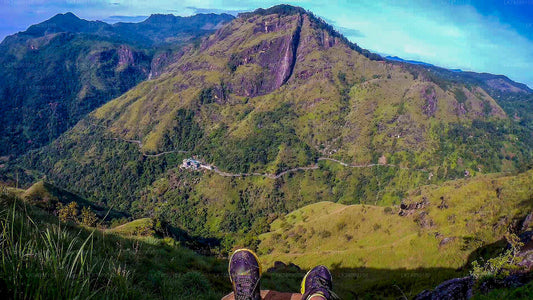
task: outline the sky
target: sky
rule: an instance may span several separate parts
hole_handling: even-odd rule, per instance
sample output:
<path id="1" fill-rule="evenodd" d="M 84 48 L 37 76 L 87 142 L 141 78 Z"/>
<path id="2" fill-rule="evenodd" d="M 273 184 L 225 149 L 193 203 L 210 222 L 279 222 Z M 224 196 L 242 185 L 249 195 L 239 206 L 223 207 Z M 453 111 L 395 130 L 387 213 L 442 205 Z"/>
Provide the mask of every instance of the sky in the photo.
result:
<path id="1" fill-rule="evenodd" d="M 282 3 L 304 7 L 325 20 L 346 36 L 350 40 L 365 48 L 383 55 L 397 56 L 405 59 L 422 61 L 447 68 L 506 75 L 513 80 L 524 83 L 533 89 L 533 0 L 383 0 L 360 0 L 344 1 L 336 0 L 320 1 L 302 0 L 281 2 L 268 0 L 165 0 L 161 1 L 131 0 L 0 0 L 0 40 L 8 35 L 24 30 L 31 25 L 45 20 L 59 13 L 72 12 L 82 18 L 90 20 L 100 20 L 112 23 L 120 21 L 131 22 L 140 22 L 152 13 L 162 13 L 186 16 L 194 14 L 211 12 L 236 14 L 240 12 L 253 10 L 259 7 L 265 8 Z"/>

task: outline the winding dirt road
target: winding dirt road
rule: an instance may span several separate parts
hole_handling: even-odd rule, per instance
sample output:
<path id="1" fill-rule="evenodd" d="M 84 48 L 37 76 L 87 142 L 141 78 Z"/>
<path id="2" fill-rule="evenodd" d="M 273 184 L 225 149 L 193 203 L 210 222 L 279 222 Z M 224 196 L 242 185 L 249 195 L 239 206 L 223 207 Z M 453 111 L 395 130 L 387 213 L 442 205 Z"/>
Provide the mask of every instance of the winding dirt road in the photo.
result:
<path id="1" fill-rule="evenodd" d="M 221 176 L 226 177 L 236 177 L 259 176 L 275 179 L 279 178 L 287 174 L 300 171 L 315 170 L 319 168 L 318 161 L 329 161 L 337 163 L 345 167 L 354 168 L 369 168 L 381 166 L 384 167 L 392 167 L 407 170 L 412 170 L 425 172 L 429 172 L 424 169 L 413 169 L 392 164 L 349 164 L 333 158 L 325 157 L 319 157 L 314 165 L 292 168 L 275 174 L 265 173 L 233 173 L 221 171 L 216 166 L 207 164 L 202 164 L 206 170 L 212 171 Z M 137 144 L 142 155 L 146 157 L 159 157 L 167 154 L 176 153 L 186 153 L 191 152 L 186 150 L 174 150 L 162 152 L 154 154 L 147 154 L 141 151 L 143 146 L 142 141 L 122 138 L 110 138 L 113 140 Z M 89 125 L 99 127 L 106 128 L 105 126 L 91 123 L 88 122 Z"/>

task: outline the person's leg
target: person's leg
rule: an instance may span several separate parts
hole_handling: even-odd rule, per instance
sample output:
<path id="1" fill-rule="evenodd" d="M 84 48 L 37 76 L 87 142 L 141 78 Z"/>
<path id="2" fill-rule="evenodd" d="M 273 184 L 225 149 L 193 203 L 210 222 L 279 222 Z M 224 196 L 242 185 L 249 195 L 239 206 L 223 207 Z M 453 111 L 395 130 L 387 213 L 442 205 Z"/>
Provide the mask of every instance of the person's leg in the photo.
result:
<path id="1" fill-rule="evenodd" d="M 307 273 L 302 281 L 301 292 L 303 294 L 301 300 L 330 300 L 337 299 L 337 297 L 332 291 L 332 277 L 330 271 L 324 266 L 317 266 L 312 269 Z"/>
<path id="2" fill-rule="evenodd" d="M 261 266 L 257 255 L 252 251 L 248 249 L 239 249 L 233 253 L 230 259 L 228 270 L 234 293 L 234 300 L 261 300 L 260 291 Z"/>

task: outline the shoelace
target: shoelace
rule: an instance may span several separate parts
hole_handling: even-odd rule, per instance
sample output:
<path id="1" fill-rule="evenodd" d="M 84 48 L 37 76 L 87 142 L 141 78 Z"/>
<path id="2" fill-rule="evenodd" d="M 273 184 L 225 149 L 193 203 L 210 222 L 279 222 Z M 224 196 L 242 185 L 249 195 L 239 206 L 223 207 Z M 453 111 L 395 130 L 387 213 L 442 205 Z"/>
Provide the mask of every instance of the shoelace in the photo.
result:
<path id="1" fill-rule="evenodd" d="M 256 300 L 252 297 L 254 297 L 254 291 L 256 288 L 259 281 L 253 280 L 250 278 L 246 277 L 242 277 L 235 280 L 235 284 L 237 288 L 238 293 L 235 294 L 235 300 Z"/>
<path id="2" fill-rule="evenodd" d="M 312 278 L 312 286 L 313 288 L 324 289 L 328 291 L 330 295 L 331 298 L 328 300 L 338 300 L 340 299 L 331 289 L 329 280 L 326 279 L 320 276 L 316 276 Z"/>

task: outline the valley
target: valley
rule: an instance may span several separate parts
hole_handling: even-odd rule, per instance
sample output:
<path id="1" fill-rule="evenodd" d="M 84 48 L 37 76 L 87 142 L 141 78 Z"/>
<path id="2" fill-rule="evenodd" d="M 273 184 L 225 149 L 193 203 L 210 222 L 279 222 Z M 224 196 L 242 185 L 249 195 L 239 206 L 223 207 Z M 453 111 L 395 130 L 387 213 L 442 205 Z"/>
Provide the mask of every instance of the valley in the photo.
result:
<path id="1" fill-rule="evenodd" d="M 0 285 L 13 293 L 36 291 L 53 283 L 66 299 L 91 296 L 115 299 L 113 288 L 123 292 L 126 299 L 152 298 L 167 299 L 184 292 L 191 299 L 219 299 L 232 289 L 227 277 L 227 256 L 242 246 L 255 250 L 264 265 L 263 288 L 287 292 L 297 290 L 305 271 L 320 263 L 332 269 L 336 290 L 343 299 L 411 298 L 449 279 L 473 274 L 473 262 L 499 258 L 507 247 L 506 237 L 531 232 L 533 216 L 533 90 L 502 75 L 449 70 L 428 64 L 380 57 L 349 40 L 324 20 L 304 8 L 280 5 L 232 16 L 225 14 L 201 14 L 188 17 L 153 15 L 143 22 L 110 24 L 79 19 L 74 14 L 61 14 L 2 41 L 0 59 L 7 66 L 0 73 L 6 80 L 0 86 L 1 119 L 0 220 L 5 258 Z M 51 248 L 44 237 L 60 246 L 88 255 L 89 267 L 78 265 L 74 251 L 56 254 L 81 275 L 65 274 L 43 257 Z M 57 277 L 41 280 L 31 275 L 33 268 L 57 270 Z M 16 269 L 24 254 L 15 245 L 24 245 L 37 259 Z M 28 234 L 8 235 L 12 228 L 28 228 Z M 61 282 L 71 275 L 80 286 L 66 286 Z M 39 90 L 53 82 L 55 88 Z"/>

